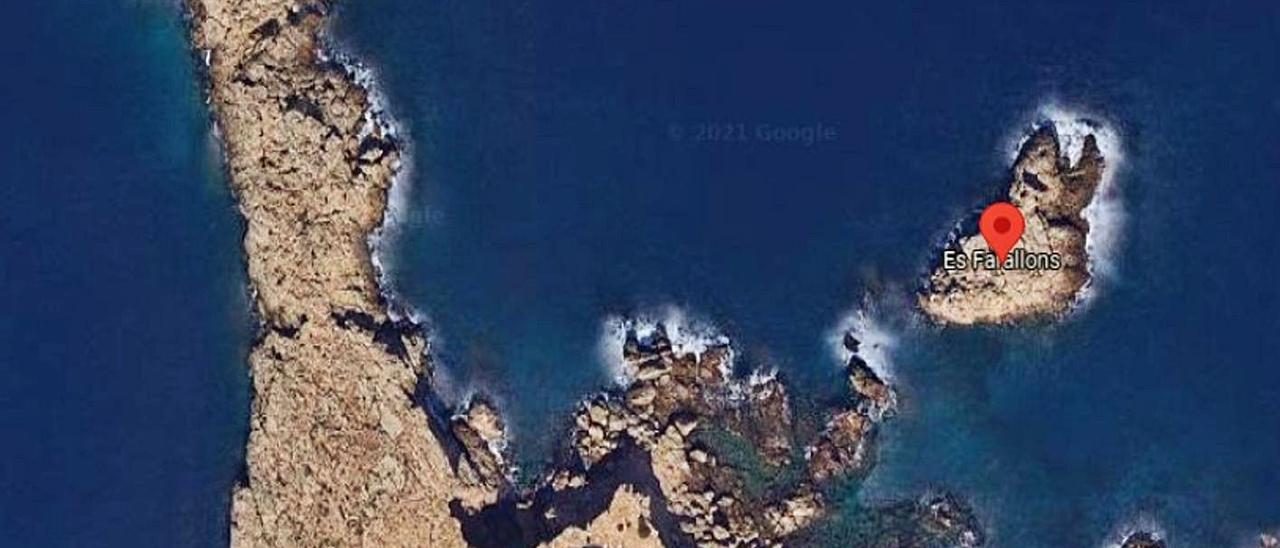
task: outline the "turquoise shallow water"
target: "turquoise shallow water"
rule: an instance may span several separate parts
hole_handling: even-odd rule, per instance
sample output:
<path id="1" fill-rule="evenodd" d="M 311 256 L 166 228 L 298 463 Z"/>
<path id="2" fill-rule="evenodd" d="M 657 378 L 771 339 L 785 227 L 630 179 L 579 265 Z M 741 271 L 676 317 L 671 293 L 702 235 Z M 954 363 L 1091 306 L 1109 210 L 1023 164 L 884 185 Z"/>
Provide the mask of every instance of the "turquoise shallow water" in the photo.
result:
<path id="1" fill-rule="evenodd" d="M 804 399 L 823 401 L 841 388 L 824 336 L 870 292 L 879 295 L 881 321 L 897 336 L 893 371 L 903 391 L 904 414 L 886 427 L 883 464 L 853 500 L 873 501 L 949 487 L 974 499 L 996 546 L 1097 546 L 1128 523 L 1153 523 L 1181 546 L 1227 547 L 1280 522 L 1280 408 L 1274 395 L 1277 292 L 1269 274 L 1276 264 L 1276 177 L 1277 67 L 1263 60 L 1278 46 L 1275 6 L 1240 4 L 1224 10 L 1179 4 L 1117 7 L 1104 3 L 1037 3 L 1016 8 L 985 2 L 935 10 L 822 3 L 778 9 L 745 5 L 596 3 L 570 6 L 539 2 L 508 6 L 375 0 L 345 7 L 338 20 L 338 39 L 376 68 L 394 113 L 413 140 L 415 165 L 404 233 L 389 249 L 395 290 L 431 317 L 445 376 L 459 394 L 473 387 L 497 393 L 511 417 L 520 459 L 535 470 L 575 400 L 610 381 L 596 351 L 602 318 L 675 304 L 717 325 L 737 341 L 745 367 L 778 365 Z M 1110 123 L 1122 137 L 1125 165 L 1117 180 L 1127 215 L 1114 256 L 1115 274 L 1102 278 L 1092 308 L 1064 325 L 1013 330 L 943 330 L 921 327 L 906 304 L 933 247 L 954 221 L 999 192 L 1011 142 L 1047 102 L 1086 112 Z M 756 127 L 820 124 L 835 129 L 833 138 L 812 144 L 759 137 Z M 698 138 L 707 123 L 745 129 L 747 139 Z"/>
<path id="2" fill-rule="evenodd" d="M 0 470 L 0 546 L 226 546 L 230 490 L 242 468 L 249 404 L 245 354 L 251 332 L 239 243 L 241 228 L 220 170 L 178 9 L 160 2 L 52 2 L 9 5 L 0 21 L 6 76 L 0 87 L 0 205 Z"/>

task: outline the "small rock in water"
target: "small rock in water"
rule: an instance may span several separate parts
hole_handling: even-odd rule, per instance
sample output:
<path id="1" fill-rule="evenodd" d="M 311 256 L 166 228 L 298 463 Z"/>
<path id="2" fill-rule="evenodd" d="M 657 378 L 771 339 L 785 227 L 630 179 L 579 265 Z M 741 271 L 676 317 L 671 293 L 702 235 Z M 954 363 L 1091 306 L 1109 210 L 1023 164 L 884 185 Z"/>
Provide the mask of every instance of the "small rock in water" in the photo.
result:
<path id="1" fill-rule="evenodd" d="M 1142 531 L 1131 533 L 1122 543 L 1121 548 L 1166 548 L 1165 542 L 1153 533 Z"/>
<path id="2" fill-rule="evenodd" d="M 856 353 L 858 352 L 860 345 L 860 341 L 853 336 L 852 332 L 846 332 L 843 339 L 843 344 L 844 348 L 851 352 Z"/>

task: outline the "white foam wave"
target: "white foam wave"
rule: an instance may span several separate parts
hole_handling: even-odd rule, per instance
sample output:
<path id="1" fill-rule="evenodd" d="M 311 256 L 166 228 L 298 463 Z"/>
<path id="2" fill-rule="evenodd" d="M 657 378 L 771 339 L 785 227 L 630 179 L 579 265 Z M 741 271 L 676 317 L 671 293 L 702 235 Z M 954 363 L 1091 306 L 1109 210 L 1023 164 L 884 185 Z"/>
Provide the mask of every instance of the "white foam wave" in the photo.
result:
<path id="1" fill-rule="evenodd" d="M 726 399 L 735 406 L 749 401 L 755 389 L 776 381 L 779 373 L 776 367 L 770 367 L 763 369 L 753 369 L 745 379 L 734 379 L 726 383 Z"/>
<path id="2" fill-rule="evenodd" d="M 390 249 L 398 238 L 403 226 L 403 219 L 407 218 L 412 177 L 412 156 L 405 141 L 397 140 L 401 147 L 402 154 L 393 167 L 394 171 L 387 195 L 387 200 L 381 224 L 367 236 L 371 261 L 380 291 L 388 304 L 388 313 L 391 318 L 397 321 L 407 318 L 419 325 L 426 321 L 427 315 L 401 299 L 394 291 L 393 268 L 393 254 Z"/>
<path id="3" fill-rule="evenodd" d="M 892 355 L 898 343 L 898 336 L 890 330 L 886 324 L 877 318 L 878 308 L 866 298 L 863 305 L 845 314 L 827 334 L 826 339 L 831 354 L 840 367 L 844 367 L 855 353 L 844 346 L 844 336 L 850 333 L 859 343 L 857 355 L 883 380 L 891 383 L 893 378 Z"/>
<path id="4" fill-rule="evenodd" d="M 512 446 L 511 442 L 512 436 L 511 430 L 504 421 L 501 425 L 501 435 L 496 439 L 486 440 L 486 447 L 498 460 L 501 465 L 506 459 L 507 452 Z M 476 398 L 480 396 L 501 418 L 505 415 L 503 411 L 504 407 L 495 396 L 475 390 L 469 390 L 465 397 L 456 408 L 456 413 L 465 414 Z M 511 473 L 517 472 L 518 468 L 513 465 L 506 468 Z"/>
<path id="5" fill-rule="evenodd" d="M 767 369 L 753 369 L 746 380 L 747 386 L 752 387 L 760 386 L 776 381 L 778 375 L 778 371 L 775 366 Z"/>
<path id="6" fill-rule="evenodd" d="M 1140 532 L 1150 533 L 1157 538 L 1168 541 L 1169 536 L 1167 530 L 1150 514 L 1144 513 L 1132 519 L 1119 525 L 1110 533 L 1102 544 L 1102 548 L 1120 548 L 1126 538 L 1133 534 Z"/>
<path id="7" fill-rule="evenodd" d="M 607 369 L 615 384 L 625 387 L 635 377 L 624 357 L 624 350 L 627 334 L 632 331 L 641 342 L 651 338 L 660 328 L 664 330 L 674 352 L 678 354 L 692 354 L 699 357 L 710 348 L 729 346 L 730 340 L 710 321 L 690 314 L 683 308 L 673 305 L 666 305 L 651 313 L 642 313 L 629 317 L 613 315 L 606 317 L 602 324 L 602 335 L 598 344 L 601 362 Z M 734 354 L 730 345 L 728 359 L 721 364 L 723 374 L 727 378 L 731 372 Z"/>
<path id="8" fill-rule="evenodd" d="M 625 342 L 630 325 L 630 321 L 618 316 L 609 316 L 602 322 L 602 334 L 597 345 L 600 362 L 605 366 L 609 376 L 615 385 L 622 386 L 629 385 L 633 377 L 626 364 L 624 353 Z"/>
<path id="9" fill-rule="evenodd" d="M 400 152 L 391 167 L 393 172 L 387 194 L 381 223 L 367 237 L 373 267 L 380 291 L 388 306 L 388 316 L 397 321 L 408 319 L 416 325 L 425 325 L 428 316 L 397 296 L 393 289 L 393 256 L 389 249 L 397 239 L 410 213 L 410 200 L 414 171 L 412 142 L 404 131 L 405 125 L 391 113 L 388 101 L 379 84 L 380 77 L 375 67 L 359 59 L 341 44 L 326 35 L 316 54 L 320 62 L 333 62 L 339 65 L 365 93 L 368 105 L 362 114 L 363 122 L 356 136 L 360 139 L 372 135 L 391 140 Z"/>

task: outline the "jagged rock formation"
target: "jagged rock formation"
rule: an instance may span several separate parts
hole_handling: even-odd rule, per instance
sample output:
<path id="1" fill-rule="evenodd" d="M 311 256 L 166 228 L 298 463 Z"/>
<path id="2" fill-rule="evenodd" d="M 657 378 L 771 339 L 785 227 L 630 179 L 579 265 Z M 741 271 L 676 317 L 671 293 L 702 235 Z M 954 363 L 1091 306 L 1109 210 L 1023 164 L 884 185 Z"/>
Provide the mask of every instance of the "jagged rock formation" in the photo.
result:
<path id="1" fill-rule="evenodd" d="M 458 413 L 451 418 L 451 432 L 461 446 L 461 458 L 456 468 L 457 476 L 464 487 L 463 491 L 455 493 L 465 508 L 475 509 L 495 502 L 501 494 L 511 488 L 509 480 L 512 471 L 506 460 L 504 452 L 506 443 L 506 432 L 504 423 L 496 408 L 485 397 L 477 395 Z"/>
<path id="2" fill-rule="evenodd" d="M 608 508 L 584 527 L 569 527 L 553 540 L 542 545 L 551 548 L 576 548 L 590 546 L 598 546 L 604 548 L 659 548 L 663 546 L 659 536 L 653 529 L 649 509 L 651 503 L 650 498 L 636 492 L 632 487 L 624 485 L 616 491 Z"/>
<path id="3" fill-rule="evenodd" d="M 861 397 L 858 403 L 860 411 L 866 416 L 879 420 L 892 415 L 897 405 L 895 393 L 891 387 L 879 377 L 869 365 L 860 355 L 861 343 L 852 333 L 846 333 L 843 338 L 843 346 L 850 354 L 846 365 L 851 390 Z"/>
<path id="4" fill-rule="evenodd" d="M 733 478 L 722 469 L 716 456 L 691 438 L 699 424 L 724 413 L 731 404 L 728 374 L 729 348 L 714 347 L 700 355 L 674 353 L 664 331 L 659 329 L 649 341 L 641 341 L 631 333 L 625 346 L 627 366 L 635 380 L 621 398 L 599 397 L 585 403 L 575 415 L 574 445 L 583 466 L 588 469 L 609 455 L 625 441 L 633 443 L 649 453 L 653 471 L 670 512 L 680 518 L 680 528 L 701 545 L 730 545 L 761 540 L 760 525 L 734 493 Z"/>
<path id="5" fill-rule="evenodd" d="M 395 142 L 373 118 L 368 95 L 344 68 L 321 57 L 319 36 L 329 11 L 327 3 L 272 0 L 189 0 L 191 40 L 207 59 L 208 96 L 224 141 L 228 173 L 246 223 L 244 249 L 261 329 L 250 356 L 254 393 L 245 483 L 233 493 L 231 543 L 240 546 L 463 546 L 459 524 L 449 516 L 448 504 L 457 482 L 424 412 L 411 398 L 424 371 L 424 338 L 411 326 L 391 321 L 380 298 L 366 239 L 383 221 L 389 187 L 401 154 Z"/>
<path id="6" fill-rule="evenodd" d="M 873 423 L 870 417 L 856 410 L 846 410 L 839 413 L 830 420 L 818 439 L 809 449 L 807 456 L 807 473 L 809 478 L 815 482 L 821 482 L 844 474 L 850 471 L 865 470 L 870 467 L 870 458 L 869 440 L 872 433 Z"/>
<path id="7" fill-rule="evenodd" d="M 1166 543 L 1156 535 L 1150 532 L 1138 531 L 1127 536 L 1122 543 L 1120 548 L 1166 548 Z"/>
<path id="8" fill-rule="evenodd" d="M 391 318 L 379 291 L 367 239 L 383 222 L 389 189 L 402 152 L 347 69 L 322 55 L 320 38 L 330 3 L 271 0 L 188 0 L 193 44 L 206 56 L 210 104 L 224 139 L 229 177 L 246 222 L 245 255 L 261 330 L 250 356 L 254 394 L 245 483 L 234 491 L 231 542 L 240 546 L 465 546 L 460 521 L 498 508 L 523 520 L 538 509 L 535 537 L 553 545 L 658 543 L 676 530 L 698 544 L 715 546 L 772 545 L 814 523 L 828 510 L 818 484 L 869 469 L 876 423 L 893 407 L 893 392 L 866 365 L 850 360 L 851 407 L 834 411 L 825 429 L 803 453 L 799 483 L 769 499 L 751 496 L 740 473 L 697 436 L 716 427 L 749 440 L 767 466 L 789 467 L 797 458 L 788 393 L 779 378 L 762 377 L 748 382 L 729 378 L 730 348 L 721 345 L 697 354 L 675 352 L 662 330 L 642 341 L 632 333 L 624 350 L 633 380 L 625 390 L 588 401 L 575 416 L 572 436 L 576 465 L 553 472 L 535 501 L 513 491 L 503 450 L 504 428 L 496 409 L 483 399 L 473 400 L 438 430 L 414 396 L 428 374 L 425 339 L 415 325 Z M 611 487 L 612 499 L 603 513 L 592 504 L 594 475 L 625 465 L 607 462 L 626 451 L 640 451 L 651 485 Z M 596 515 L 557 516 L 555 492 L 570 494 Z M 934 518 L 932 527 L 950 534 L 953 522 Z M 456 444 L 453 460 L 440 441 Z"/>
<path id="9" fill-rule="evenodd" d="M 1093 134 L 1086 138 L 1079 159 L 1073 164 L 1064 155 L 1053 126 L 1046 124 L 1028 138 L 1013 165 L 1008 200 L 1022 212 L 1026 222 L 1025 230 L 1014 252 L 1044 253 L 1057 252 L 1063 261 L 1060 269 L 1025 270 L 1021 269 L 971 269 L 948 271 L 939 266 L 930 276 L 918 299 L 919 306 L 931 319 L 944 324 L 1000 324 L 1029 319 L 1057 317 L 1068 311 L 1089 279 L 1086 239 L 1090 226 L 1081 213 L 1091 201 L 1101 181 L 1106 165 Z M 949 246 L 971 256 L 973 251 L 988 249 L 985 240 L 973 229 Z"/>
<path id="10" fill-rule="evenodd" d="M 632 382 L 623 389 L 585 401 L 574 416 L 572 460 L 549 475 L 544 487 L 520 505 L 531 507 L 556 495 L 588 488 L 595 469 L 625 451 L 642 451 L 654 485 L 649 495 L 662 503 L 662 508 L 687 543 L 702 546 L 772 546 L 811 526 L 830 510 L 821 487 L 834 480 L 868 472 L 873 462 L 872 443 L 877 422 L 891 411 L 895 402 L 892 390 L 856 354 L 850 359 L 849 378 L 855 389 L 849 407 L 834 411 L 821 433 L 804 450 L 795 482 L 763 495 L 748 488 L 743 470 L 728 462 L 704 436 L 721 430 L 744 439 L 766 467 L 785 467 L 792 463 L 795 440 L 785 385 L 774 375 L 754 375 L 745 380 L 730 377 L 731 349 L 726 345 L 712 346 L 699 354 L 675 351 L 661 326 L 643 339 L 631 331 L 624 346 L 626 370 Z M 914 524 L 914 538 L 947 539 L 970 546 L 980 545 L 981 536 L 966 509 L 947 497 L 912 504 L 904 519 Z M 503 511 L 501 504 L 471 512 L 476 517 Z M 592 521 L 615 519 L 602 514 Z M 484 526 L 492 530 L 494 522 L 486 521 Z"/>

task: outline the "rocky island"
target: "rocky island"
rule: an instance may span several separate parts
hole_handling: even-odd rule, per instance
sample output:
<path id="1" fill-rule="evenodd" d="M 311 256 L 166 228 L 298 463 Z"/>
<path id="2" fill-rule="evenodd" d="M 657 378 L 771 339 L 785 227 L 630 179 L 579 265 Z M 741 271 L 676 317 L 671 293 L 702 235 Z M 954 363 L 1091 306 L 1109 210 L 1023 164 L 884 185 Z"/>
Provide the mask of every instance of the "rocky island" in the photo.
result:
<path id="1" fill-rule="evenodd" d="M 947 269 L 940 265 L 928 277 L 918 297 L 919 308 L 931 319 L 944 325 L 1005 324 L 1026 320 L 1054 318 L 1067 313 L 1077 301 L 1091 277 L 1087 243 L 1090 226 L 1083 213 L 1095 197 L 1107 166 L 1094 135 L 1085 136 L 1077 158 L 1068 157 L 1053 123 L 1044 123 L 1023 142 L 1012 168 L 1007 200 L 1020 210 L 1025 219 L 1025 230 L 1013 253 L 1019 256 L 1030 254 L 1052 254 L 1062 259 L 1058 268 L 1031 269 L 1007 267 L 988 269 L 981 268 Z M 973 226 L 967 226 L 945 247 L 968 256 L 985 251 L 988 245 Z"/>

